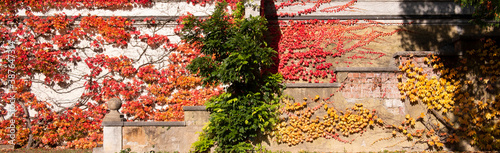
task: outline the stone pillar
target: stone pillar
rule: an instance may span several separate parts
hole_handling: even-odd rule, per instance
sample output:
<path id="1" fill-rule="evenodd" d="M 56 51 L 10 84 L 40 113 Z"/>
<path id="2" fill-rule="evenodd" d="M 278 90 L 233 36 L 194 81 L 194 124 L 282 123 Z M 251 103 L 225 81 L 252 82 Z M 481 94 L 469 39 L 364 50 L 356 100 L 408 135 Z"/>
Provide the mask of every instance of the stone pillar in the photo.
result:
<path id="1" fill-rule="evenodd" d="M 102 125 L 103 125 L 103 150 L 105 153 L 109 153 L 120 152 L 122 149 L 123 144 L 122 143 L 122 139 L 123 135 L 122 130 L 124 119 L 123 115 L 118 112 L 118 111 L 121 107 L 122 104 L 120 99 L 116 98 L 113 98 L 108 101 L 108 107 L 111 111 L 104 117 Z"/>
<path id="2" fill-rule="evenodd" d="M 183 106 L 184 114 L 184 120 L 186 124 L 186 125 L 190 126 L 194 125 L 195 126 L 204 126 L 209 120 L 210 113 L 207 111 L 205 106 Z"/>

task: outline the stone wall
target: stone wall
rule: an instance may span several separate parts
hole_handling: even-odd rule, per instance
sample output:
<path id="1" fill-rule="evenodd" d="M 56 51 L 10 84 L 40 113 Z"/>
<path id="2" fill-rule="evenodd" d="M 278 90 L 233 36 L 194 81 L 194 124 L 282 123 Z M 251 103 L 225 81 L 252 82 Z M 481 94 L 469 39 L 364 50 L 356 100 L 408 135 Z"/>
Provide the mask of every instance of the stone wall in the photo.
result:
<path id="1" fill-rule="evenodd" d="M 104 142 L 103 147 L 97 148 L 94 149 L 94 153 L 100 153 L 119 152 L 128 148 L 129 148 L 134 152 L 140 153 L 154 151 L 156 152 L 161 151 L 176 152 L 174 151 L 185 152 L 189 152 L 192 144 L 198 139 L 199 132 L 201 132 L 204 125 L 208 121 L 209 113 L 206 111 L 205 106 L 183 106 L 184 111 L 185 121 L 173 122 L 137 122 L 115 121 L 104 121 L 102 125 L 104 129 Z"/>
<path id="2" fill-rule="evenodd" d="M 397 86 L 398 81 L 396 76 L 399 72 L 398 68 L 394 67 L 381 68 L 365 67 L 350 67 L 346 68 L 339 68 L 335 69 L 337 76 L 339 80 L 343 85 L 341 92 L 343 97 L 348 99 L 367 98 L 377 98 L 396 99 L 400 98 L 399 93 Z"/>
<path id="3" fill-rule="evenodd" d="M 424 63 L 424 59 L 429 53 L 440 54 L 436 52 L 410 52 L 399 52 L 394 55 L 389 67 L 338 67 L 334 69 L 337 76 L 337 83 L 301 83 L 287 84 L 286 94 L 296 99 L 309 98 L 317 95 L 320 97 L 328 97 L 329 107 L 334 107 L 338 110 L 342 111 L 353 106 L 357 103 L 370 110 L 376 110 L 377 116 L 383 120 L 387 125 L 398 125 L 405 120 L 405 115 L 417 116 L 422 112 L 426 111 L 425 107 L 412 105 L 407 101 L 401 100 L 401 95 L 397 85 L 401 80 L 396 77 L 402 73 L 398 67 L 403 61 L 412 60 L 419 66 L 424 67 L 425 73 L 429 73 L 429 77 L 437 75 Z M 274 151 L 286 151 L 297 152 L 301 150 L 321 152 L 361 152 L 382 151 L 386 150 L 395 151 L 399 150 L 412 151 L 422 151 L 428 149 L 427 143 L 416 143 L 413 141 L 407 141 L 406 137 L 393 137 L 392 133 L 392 129 L 388 128 L 375 126 L 375 127 L 367 129 L 361 134 L 352 134 L 347 137 L 338 137 L 351 142 L 347 143 L 336 140 L 320 137 L 311 142 L 304 142 L 297 145 L 277 144 L 274 138 L 264 138 L 262 142 L 265 147 Z M 320 117 L 326 114 L 326 110 L 318 109 L 311 118 Z M 320 104 L 319 102 L 307 101 L 307 107 L 312 108 Z M 414 129 L 421 129 L 426 128 L 421 125 L 417 124 Z"/>
<path id="4" fill-rule="evenodd" d="M 405 115 L 418 116 L 420 112 L 426 111 L 424 107 L 410 107 L 409 103 L 401 100 L 400 92 L 397 87 L 398 81 L 397 76 L 401 73 L 397 67 L 407 60 L 414 60 L 417 65 L 424 68 L 424 73 L 428 73 L 429 77 L 437 75 L 423 61 L 424 57 L 433 52 L 422 51 L 412 52 L 396 52 L 403 50 L 435 50 L 453 52 L 458 54 L 466 45 L 454 42 L 453 38 L 462 35 L 470 35 L 481 34 L 475 28 L 467 23 L 468 19 L 462 17 L 470 14 L 470 10 L 461 8 L 452 1 L 445 0 L 425 1 L 418 1 L 386 0 L 382 1 L 368 0 L 359 0 L 354 10 L 332 14 L 321 12 L 295 17 L 280 17 L 276 20 L 338 19 L 342 20 L 351 19 L 366 19 L 375 20 L 387 23 L 383 28 L 389 31 L 396 29 L 404 29 L 409 32 L 402 32 L 384 40 L 390 43 L 371 44 L 370 48 L 393 56 L 385 56 L 377 60 L 374 64 L 350 65 L 352 67 L 336 67 L 337 83 L 293 83 L 287 84 L 286 94 L 296 99 L 316 96 L 329 97 L 330 104 L 340 110 L 351 107 L 358 103 L 362 103 L 365 108 L 377 110 L 378 116 L 389 124 L 399 124 L 405 120 Z M 104 130 L 104 148 L 95 149 L 95 152 L 103 151 L 108 147 L 118 152 L 122 149 L 130 148 L 134 152 L 165 151 L 189 152 L 192 143 L 196 141 L 203 126 L 208 120 L 210 114 L 202 107 L 184 107 L 185 113 L 185 121 L 179 122 L 103 122 Z M 392 138 L 392 130 L 381 127 L 366 130 L 363 134 L 355 134 L 345 138 L 353 141 L 349 143 L 343 143 L 333 139 L 319 138 L 311 142 L 306 142 L 293 146 L 276 143 L 275 138 L 269 137 L 262 137 L 258 139 L 268 150 L 297 152 L 301 150 L 323 152 L 362 152 L 392 150 L 421 151 L 429 148 L 425 143 L 416 144 L 403 137 Z M 277 13 L 295 12 L 311 7 L 312 3 L 305 6 L 297 6 L 272 12 Z M 327 3 L 317 10 L 346 3 L 346 1 Z M 308 102 L 307 107 L 315 107 L 318 102 Z M 327 112 L 320 110 L 314 116 L 322 116 Z M 167 14 L 163 16 L 176 16 L 179 14 Z M 258 5 L 260 1 L 255 1 L 253 5 Z M 143 16 L 134 14 L 129 16 Z M 417 124 L 417 128 L 424 128 Z M 267 6 L 268 9 L 275 6 Z M 161 18 L 162 16 L 154 15 Z M 254 14 L 256 10 L 252 10 Z"/>
<path id="5" fill-rule="evenodd" d="M 418 65 L 423 66 L 427 73 L 435 75 L 423 62 L 424 57 L 433 52 L 399 52 L 394 55 L 394 67 L 370 68 L 352 67 L 335 69 L 338 79 L 338 83 L 296 83 L 286 84 L 285 94 L 296 99 L 300 99 L 314 96 L 329 97 L 329 105 L 334 107 L 338 110 L 344 110 L 360 103 L 366 108 L 377 111 L 377 115 L 388 125 L 397 125 L 405 120 L 405 115 L 418 116 L 420 112 L 425 112 L 425 107 L 415 106 L 410 105 L 408 101 L 402 101 L 397 85 L 399 81 L 397 75 L 401 74 L 397 66 L 406 60 L 412 60 Z M 203 126 L 208 120 L 209 114 L 203 106 L 184 107 L 185 115 L 185 121 L 179 122 L 103 122 L 104 129 L 104 149 L 107 145 L 119 143 L 119 148 L 114 147 L 115 151 L 128 148 L 135 152 L 164 151 L 170 151 L 189 152 L 192 143 L 196 141 Z M 427 143 L 416 143 L 406 140 L 406 137 L 392 137 L 392 130 L 384 127 L 377 126 L 365 130 L 363 133 L 354 134 L 340 138 L 351 142 L 345 143 L 337 140 L 320 137 L 311 142 L 305 142 L 293 146 L 277 143 L 275 137 L 261 137 L 257 140 L 267 149 L 274 151 L 286 151 L 297 152 L 301 150 L 323 152 L 362 152 L 391 150 L 422 151 L 428 149 Z M 319 108 L 312 118 L 325 115 L 326 111 Z M 314 108 L 320 102 L 307 101 L 307 107 Z M 112 142 L 106 141 L 110 134 L 113 134 Z M 414 128 L 419 129 L 425 128 L 418 124 Z M 115 131 L 110 133 L 105 130 L 112 131 L 113 127 Z"/>
<path id="6" fill-rule="evenodd" d="M 198 139 L 199 132 L 201 132 L 204 125 L 208 120 L 209 113 L 206 111 L 204 106 L 185 106 L 183 108 L 185 112 L 185 122 L 163 122 L 162 124 L 150 125 L 139 122 L 134 125 L 128 125 L 123 127 L 123 139 L 122 141 L 124 149 L 129 148 L 136 152 L 162 151 L 175 152 L 173 151 L 186 152 L 190 152 L 191 144 Z M 158 122 L 149 122 L 153 124 Z"/>

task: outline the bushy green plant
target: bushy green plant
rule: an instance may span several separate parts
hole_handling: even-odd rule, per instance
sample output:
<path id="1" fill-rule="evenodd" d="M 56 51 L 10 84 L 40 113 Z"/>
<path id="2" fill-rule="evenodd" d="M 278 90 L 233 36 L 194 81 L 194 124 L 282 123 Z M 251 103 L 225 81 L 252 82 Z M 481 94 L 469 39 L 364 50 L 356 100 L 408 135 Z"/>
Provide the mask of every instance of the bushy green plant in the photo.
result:
<path id="1" fill-rule="evenodd" d="M 454 1 L 458 3 L 463 7 L 472 7 L 474 8 L 473 13 L 473 22 L 484 26 L 489 25 L 493 25 L 498 27 L 500 24 L 497 22 L 500 22 L 500 0 L 456 0 Z M 496 21 L 494 22 L 489 22 L 491 23 L 485 22 L 489 20 Z"/>
<path id="2" fill-rule="evenodd" d="M 239 152 L 253 150 L 252 141 L 261 133 L 271 130 L 277 121 L 277 111 L 280 96 L 283 89 L 281 83 L 282 75 L 263 71 L 273 64 L 272 57 L 278 53 L 267 46 L 263 38 L 263 33 L 267 31 L 265 18 L 258 17 L 242 18 L 243 14 L 232 15 L 225 12 L 226 4 L 218 4 L 213 14 L 207 19 L 201 20 L 193 16 L 189 16 L 183 19 L 183 28 L 179 36 L 188 43 L 195 44 L 205 56 L 195 58 L 187 68 L 192 72 L 203 76 L 205 85 L 216 84 L 227 84 L 226 92 L 210 100 L 206 105 L 211 114 L 208 125 L 204 130 L 198 142 L 192 144 L 196 151 L 207 151 L 210 147 L 215 146 L 215 152 Z"/>

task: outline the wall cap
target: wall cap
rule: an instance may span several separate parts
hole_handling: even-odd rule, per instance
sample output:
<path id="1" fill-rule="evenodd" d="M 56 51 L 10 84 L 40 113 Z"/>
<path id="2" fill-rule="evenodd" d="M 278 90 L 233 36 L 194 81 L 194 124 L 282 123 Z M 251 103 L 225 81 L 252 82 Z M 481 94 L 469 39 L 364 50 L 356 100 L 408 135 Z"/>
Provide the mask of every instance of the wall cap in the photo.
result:
<path id="1" fill-rule="evenodd" d="M 144 121 L 142 122 L 124 122 L 124 126 L 186 126 L 186 123 L 183 121 L 172 121 L 166 122 L 162 121 L 158 121 L 148 122 Z"/>
<path id="2" fill-rule="evenodd" d="M 206 106 L 184 106 L 182 107 L 184 111 L 207 111 Z"/>
<path id="3" fill-rule="evenodd" d="M 113 126 L 123 126 L 124 124 L 124 122 L 122 121 L 103 121 L 102 124 L 102 126 L 108 127 Z"/>
<path id="4" fill-rule="evenodd" d="M 402 51 L 394 53 L 393 57 L 396 58 L 401 56 L 406 57 L 412 55 L 418 57 L 425 57 L 429 55 L 430 54 L 439 54 L 438 52 L 434 51 Z"/>
<path id="5" fill-rule="evenodd" d="M 340 83 L 286 83 L 286 88 L 338 88 L 340 87 Z"/>
<path id="6" fill-rule="evenodd" d="M 462 52 L 446 51 L 401 51 L 393 54 L 393 58 L 402 57 L 408 57 L 411 55 L 412 55 L 416 57 L 425 57 L 431 54 L 442 56 L 462 56 Z"/>
<path id="7" fill-rule="evenodd" d="M 401 71 L 396 67 L 338 67 L 333 70 L 336 72 L 390 72 Z"/>
<path id="8" fill-rule="evenodd" d="M 150 121 L 129 122 L 111 121 L 105 121 L 107 122 L 102 122 L 102 126 L 108 127 L 119 126 L 157 126 L 186 126 L 186 123 L 183 121 L 173 121 L 169 122 L 159 121 L 154 121 L 148 122 Z"/>

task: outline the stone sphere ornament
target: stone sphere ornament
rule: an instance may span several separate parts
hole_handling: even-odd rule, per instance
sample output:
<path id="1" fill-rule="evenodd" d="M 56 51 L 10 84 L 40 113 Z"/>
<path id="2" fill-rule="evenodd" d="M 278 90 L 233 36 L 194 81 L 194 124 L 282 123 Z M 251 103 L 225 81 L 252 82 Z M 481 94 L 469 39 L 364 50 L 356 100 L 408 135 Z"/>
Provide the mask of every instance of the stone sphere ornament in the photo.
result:
<path id="1" fill-rule="evenodd" d="M 119 110 L 121 107 L 122 103 L 120 99 L 118 98 L 113 98 L 109 100 L 108 103 L 108 108 L 111 110 Z"/>
<path id="2" fill-rule="evenodd" d="M 111 98 L 113 99 L 109 99 L 107 103 L 108 103 L 108 107 L 110 110 L 110 112 L 104 116 L 106 117 L 103 118 L 103 122 L 112 122 L 121 121 L 119 122 L 125 121 L 124 116 L 121 114 L 120 114 L 118 110 L 121 108 L 122 103 L 120 99 L 118 98 Z"/>

